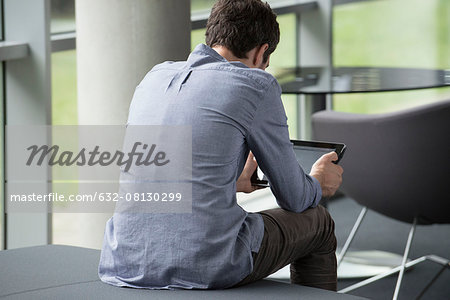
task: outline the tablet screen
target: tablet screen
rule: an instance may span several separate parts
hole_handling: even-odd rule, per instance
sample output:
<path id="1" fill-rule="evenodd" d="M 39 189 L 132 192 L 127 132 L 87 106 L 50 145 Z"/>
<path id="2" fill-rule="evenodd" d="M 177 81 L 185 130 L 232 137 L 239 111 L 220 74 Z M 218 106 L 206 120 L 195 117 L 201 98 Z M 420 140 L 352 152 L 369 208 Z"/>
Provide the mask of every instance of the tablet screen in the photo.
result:
<path id="1" fill-rule="evenodd" d="M 334 162 L 337 164 L 342 158 L 346 149 L 345 144 L 339 143 L 316 141 L 291 140 L 296 158 L 300 165 L 302 167 L 306 174 L 309 174 L 314 163 L 323 155 L 335 151 L 338 155 L 338 160 Z"/>
<path id="2" fill-rule="evenodd" d="M 294 145 L 294 147 L 293 148 L 298 162 L 303 169 L 306 174 L 309 174 L 313 165 L 319 158 L 325 154 L 335 151 L 335 149 L 333 148 L 317 148 L 313 147 L 303 146 Z"/>

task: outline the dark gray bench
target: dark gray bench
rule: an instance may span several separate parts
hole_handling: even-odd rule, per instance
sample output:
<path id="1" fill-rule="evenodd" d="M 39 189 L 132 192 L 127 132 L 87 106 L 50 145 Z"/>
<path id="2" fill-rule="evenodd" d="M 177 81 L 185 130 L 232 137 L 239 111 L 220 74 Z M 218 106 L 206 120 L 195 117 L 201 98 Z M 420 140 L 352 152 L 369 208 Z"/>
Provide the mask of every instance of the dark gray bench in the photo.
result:
<path id="1" fill-rule="evenodd" d="M 102 283 L 97 276 L 97 270 L 100 252 L 96 250 L 69 246 L 49 245 L 0 251 L 0 299 L 7 299 L 141 299 L 254 299 L 363 299 L 353 296 L 340 294 L 318 289 L 268 280 L 264 280 L 241 287 L 224 290 L 156 290 L 121 288 Z"/>

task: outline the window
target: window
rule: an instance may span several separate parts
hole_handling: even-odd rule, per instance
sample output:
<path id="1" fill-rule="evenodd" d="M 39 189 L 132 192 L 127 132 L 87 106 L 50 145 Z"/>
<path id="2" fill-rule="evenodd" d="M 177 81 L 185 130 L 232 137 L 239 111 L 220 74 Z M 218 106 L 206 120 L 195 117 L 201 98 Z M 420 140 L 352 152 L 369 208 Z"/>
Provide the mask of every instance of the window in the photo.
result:
<path id="1" fill-rule="evenodd" d="M 77 113 L 76 50 L 69 50 L 60 52 L 52 53 L 51 63 L 52 71 L 52 125 L 74 125 L 78 124 Z M 77 245 L 79 239 L 78 228 L 80 220 L 77 218 L 79 214 L 75 213 L 56 213 L 52 215 L 52 242 L 55 244 L 62 244 Z M 75 31 L 75 5 L 74 0 L 51 0 L 51 33 L 57 33 Z"/>
<path id="2" fill-rule="evenodd" d="M 52 125 L 74 125 L 78 123 L 77 116 L 77 105 L 76 64 L 76 50 L 72 50 L 52 53 Z M 79 222 L 77 213 L 54 213 L 52 216 L 52 242 L 55 244 L 65 244 L 76 245 L 78 241 L 77 237 Z"/>
<path id="3" fill-rule="evenodd" d="M 191 0 L 191 12 L 206 10 L 210 10 L 213 5 L 216 1 L 214 0 Z"/>
<path id="4" fill-rule="evenodd" d="M 371 1 L 335 6 L 334 11 L 333 31 L 334 45 L 334 66 L 378 66 L 423 68 L 436 69 L 449 69 L 450 63 L 450 1 L 444 0 L 394 0 L 392 1 Z M 364 113 L 378 113 L 387 112 L 440 100 L 450 97 L 450 88 L 445 88 L 398 92 L 334 95 L 334 105 L 336 110 L 342 111 Z"/>
<path id="5" fill-rule="evenodd" d="M 51 33 L 58 33 L 74 31 L 75 29 L 75 0 L 51 0 Z"/>
<path id="6" fill-rule="evenodd" d="M 77 124 L 77 99 L 76 70 L 76 50 L 57 52 L 52 54 L 52 125 L 73 125 Z"/>
<path id="7" fill-rule="evenodd" d="M 280 41 L 275 52 L 271 55 L 269 68 L 266 70 L 271 74 L 273 69 L 285 67 L 294 67 L 296 64 L 296 14 L 288 14 L 286 15 L 281 15 L 277 17 L 280 27 Z M 298 108 L 297 110 L 298 101 L 296 95 L 292 95 L 282 94 L 282 99 L 288 120 L 288 124 L 290 136 L 292 139 L 298 138 L 297 130 Z"/>

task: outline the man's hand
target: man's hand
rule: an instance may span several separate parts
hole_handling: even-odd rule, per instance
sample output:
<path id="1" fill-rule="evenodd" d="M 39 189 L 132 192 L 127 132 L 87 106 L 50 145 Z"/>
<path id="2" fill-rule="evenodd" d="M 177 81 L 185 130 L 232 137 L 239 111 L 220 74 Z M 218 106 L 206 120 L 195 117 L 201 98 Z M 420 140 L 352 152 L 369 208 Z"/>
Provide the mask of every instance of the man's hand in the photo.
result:
<path id="1" fill-rule="evenodd" d="M 322 190 L 322 197 L 329 197 L 335 194 L 342 182 L 343 168 L 339 165 L 332 163 L 338 159 L 338 155 L 334 152 L 332 152 L 324 155 L 315 162 L 311 170 L 310 175 L 316 178 L 319 182 L 321 186 Z"/>
<path id="2" fill-rule="evenodd" d="M 250 152 L 247 159 L 246 163 L 241 174 L 236 183 L 236 188 L 238 193 L 239 192 L 250 193 L 254 191 L 263 188 L 261 187 L 255 186 L 251 184 L 251 178 L 257 167 L 258 166 L 253 154 Z"/>

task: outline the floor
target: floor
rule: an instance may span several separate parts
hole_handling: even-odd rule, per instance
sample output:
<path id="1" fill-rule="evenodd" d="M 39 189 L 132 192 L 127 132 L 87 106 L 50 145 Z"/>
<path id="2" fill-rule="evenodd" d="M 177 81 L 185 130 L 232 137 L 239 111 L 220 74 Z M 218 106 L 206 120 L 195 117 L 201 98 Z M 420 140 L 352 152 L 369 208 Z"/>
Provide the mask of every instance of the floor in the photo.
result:
<path id="1" fill-rule="evenodd" d="M 410 228 L 409 224 L 392 220 L 377 213 L 369 211 L 366 216 L 351 247 L 356 250 L 369 249 L 376 249 L 403 254 Z M 424 255 L 433 254 L 450 259 L 450 225 L 431 225 L 429 226 L 418 226 L 413 241 L 409 257 L 413 259 Z M 405 273 L 399 299 L 416 299 L 422 290 L 435 275 L 441 270 L 441 266 L 433 262 L 425 261 Z M 347 198 L 341 198 L 329 203 L 329 211 L 335 220 L 337 237 L 339 246 L 343 245 L 358 215 L 361 208 L 355 201 Z M 367 297 L 371 299 L 391 299 L 396 282 L 397 276 L 391 276 L 349 293 Z M 430 288 L 420 299 L 450 299 L 450 269 L 446 269 Z M 338 290 L 357 282 L 355 280 L 339 280 Z"/>

